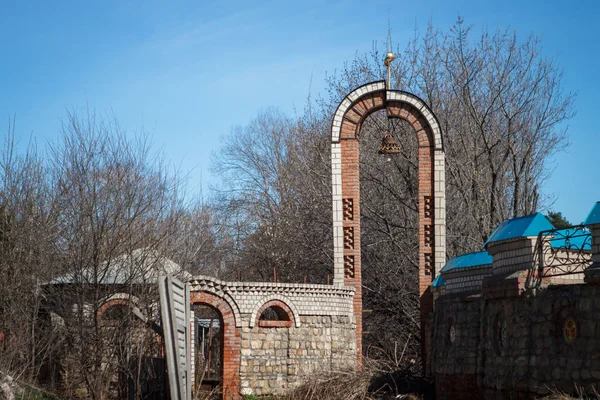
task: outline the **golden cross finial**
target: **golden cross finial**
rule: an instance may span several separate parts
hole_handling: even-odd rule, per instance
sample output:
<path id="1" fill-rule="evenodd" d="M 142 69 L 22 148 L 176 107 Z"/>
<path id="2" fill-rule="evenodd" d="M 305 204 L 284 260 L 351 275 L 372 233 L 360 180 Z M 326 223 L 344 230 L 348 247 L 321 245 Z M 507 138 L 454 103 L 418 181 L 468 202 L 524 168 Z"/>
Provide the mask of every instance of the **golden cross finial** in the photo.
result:
<path id="1" fill-rule="evenodd" d="M 386 56 L 384 60 L 384 64 L 387 68 L 388 74 L 387 85 L 387 89 L 390 90 L 391 88 L 391 62 L 396 58 L 392 51 L 392 47 L 391 26 L 391 12 L 392 11 L 388 10 L 388 27 L 387 48 L 387 52 Z"/>
<path id="2" fill-rule="evenodd" d="M 395 59 L 395 55 L 390 51 L 388 51 L 388 52 L 385 59 L 384 60 L 384 64 L 387 68 L 388 73 L 387 86 L 387 90 L 391 89 L 391 62 Z"/>

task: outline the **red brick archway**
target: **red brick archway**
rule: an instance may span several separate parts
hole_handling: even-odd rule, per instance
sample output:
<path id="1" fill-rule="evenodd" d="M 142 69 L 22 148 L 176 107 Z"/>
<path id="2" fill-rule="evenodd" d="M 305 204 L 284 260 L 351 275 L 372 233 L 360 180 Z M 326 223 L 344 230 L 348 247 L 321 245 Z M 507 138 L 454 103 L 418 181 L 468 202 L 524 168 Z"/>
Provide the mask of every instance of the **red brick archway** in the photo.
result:
<path id="1" fill-rule="evenodd" d="M 240 391 L 240 382 L 239 378 L 240 366 L 241 342 L 240 333 L 236 327 L 234 314 L 232 309 L 225 299 L 206 292 L 191 292 L 190 296 L 192 304 L 202 304 L 207 305 L 217 310 L 220 314 L 223 325 L 223 343 L 222 347 L 223 377 L 223 400 L 237 400 L 241 398 Z"/>
<path id="2" fill-rule="evenodd" d="M 126 307 L 131 307 L 131 303 L 130 300 L 122 298 L 115 298 L 107 301 L 98 309 L 97 314 L 98 319 L 98 323 L 100 327 L 118 327 L 122 321 L 112 321 L 106 318 L 105 314 L 110 308 L 119 306 Z"/>
<path id="3" fill-rule="evenodd" d="M 256 320 L 255 325 L 262 327 L 281 327 L 290 328 L 294 325 L 295 319 L 292 311 L 287 304 L 282 301 L 278 300 L 272 300 L 267 302 L 261 306 L 256 314 Z M 270 307 L 276 307 L 280 309 L 285 313 L 286 317 L 285 319 L 277 321 L 261 321 L 260 318 L 263 312 Z"/>
<path id="4" fill-rule="evenodd" d="M 360 366 L 362 359 L 362 293 L 361 270 L 359 140 L 361 126 L 365 119 L 376 111 L 385 109 L 389 118 L 399 118 L 408 122 L 414 129 L 418 138 L 419 218 L 419 292 L 421 300 L 421 328 L 424 360 L 426 365 L 428 334 L 425 330 L 426 321 L 433 308 L 433 300 L 430 290 L 431 283 L 446 261 L 445 244 L 445 159 L 440 125 L 432 111 L 423 100 L 407 92 L 386 89 L 385 80 L 362 85 L 347 95 L 337 108 L 332 125 L 332 164 L 334 251 L 334 284 L 355 287 L 354 306 L 358 360 Z"/>
<path id="5" fill-rule="evenodd" d="M 102 315 L 105 311 L 114 306 L 120 306 L 118 305 L 130 307 L 131 305 L 131 301 L 127 299 L 123 298 L 113 298 L 115 299 L 110 299 L 108 300 L 100 306 L 97 312 L 98 318 L 102 320 Z"/>

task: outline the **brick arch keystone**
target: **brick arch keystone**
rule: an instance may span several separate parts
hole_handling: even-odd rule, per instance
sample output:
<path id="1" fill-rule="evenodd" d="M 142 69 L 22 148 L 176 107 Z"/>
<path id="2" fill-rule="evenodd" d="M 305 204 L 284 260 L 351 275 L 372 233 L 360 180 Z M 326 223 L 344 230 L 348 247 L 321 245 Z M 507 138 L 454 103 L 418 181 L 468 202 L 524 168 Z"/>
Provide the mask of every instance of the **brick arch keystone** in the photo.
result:
<path id="1" fill-rule="evenodd" d="M 275 295 L 271 295 L 265 296 L 254 305 L 250 320 L 250 327 L 253 328 L 257 322 L 261 312 L 266 308 L 273 305 L 277 305 L 284 309 L 291 316 L 290 320 L 294 322 L 295 327 L 299 328 L 301 323 L 300 319 L 300 315 L 298 309 L 292 301 L 286 297 L 282 295 Z M 282 304 L 274 303 L 278 302 Z"/>
<path id="2" fill-rule="evenodd" d="M 425 338 L 424 321 L 433 308 L 433 300 L 429 287 L 446 261 L 445 233 L 446 229 L 445 198 L 445 164 L 444 145 L 440 124 L 429 106 L 420 98 L 410 93 L 394 90 L 386 90 L 386 81 L 376 81 L 356 88 L 341 101 L 334 115 L 331 128 L 332 194 L 334 250 L 334 285 L 355 287 L 354 316 L 356 323 L 358 361 L 361 365 L 362 339 L 362 297 L 361 274 L 359 142 L 361 126 L 365 119 L 376 111 L 385 109 L 389 118 L 399 118 L 408 122 L 414 129 L 418 139 L 419 219 L 419 291 L 421 298 L 421 322 L 422 334 Z M 423 347 L 424 358 L 427 353 Z"/>
<path id="3" fill-rule="evenodd" d="M 223 389 L 223 400 L 237 400 L 241 398 L 240 391 L 240 381 L 239 377 L 241 354 L 241 342 L 240 333 L 235 324 L 235 319 L 233 309 L 229 302 L 226 299 L 204 291 L 196 291 L 190 293 L 191 303 L 207 305 L 217 310 L 220 314 L 223 325 L 222 365 L 223 371 L 223 379 L 222 383 Z"/>

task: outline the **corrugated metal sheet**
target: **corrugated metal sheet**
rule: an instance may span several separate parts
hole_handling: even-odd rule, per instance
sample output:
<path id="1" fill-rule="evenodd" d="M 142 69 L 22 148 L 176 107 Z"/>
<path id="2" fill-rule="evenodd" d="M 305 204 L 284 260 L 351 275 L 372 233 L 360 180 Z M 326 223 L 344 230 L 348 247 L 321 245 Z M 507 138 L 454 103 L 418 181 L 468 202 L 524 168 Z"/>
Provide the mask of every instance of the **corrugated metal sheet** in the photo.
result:
<path id="1" fill-rule="evenodd" d="M 110 260 L 106 260 L 99 264 L 97 268 L 83 268 L 75 274 L 70 274 L 59 277 L 49 282 L 52 284 L 68 284 L 73 283 L 104 284 L 108 285 L 117 284 L 155 284 L 160 273 L 178 276 L 186 280 L 191 278 L 191 274 L 184 270 L 176 263 L 162 256 L 155 250 L 143 248 L 139 248 L 134 250 L 130 253 L 117 256 Z"/>

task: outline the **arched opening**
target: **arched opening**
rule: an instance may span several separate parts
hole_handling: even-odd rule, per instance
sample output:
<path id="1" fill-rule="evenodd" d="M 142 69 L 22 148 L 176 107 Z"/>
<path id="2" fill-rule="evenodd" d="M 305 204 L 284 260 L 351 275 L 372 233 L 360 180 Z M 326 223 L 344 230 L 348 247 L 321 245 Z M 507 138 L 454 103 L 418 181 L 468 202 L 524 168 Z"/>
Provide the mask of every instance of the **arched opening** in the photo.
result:
<path id="1" fill-rule="evenodd" d="M 194 396 L 203 398 L 211 393 L 222 393 L 224 336 L 223 321 L 220 312 L 212 306 L 205 304 L 195 304 L 191 307 L 194 317 L 193 325 L 194 359 Z"/>
<path id="2" fill-rule="evenodd" d="M 413 321 L 419 321 L 419 278 L 418 274 L 419 244 L 419 195 L 418 140 L 414 128 L 404 119 L 388 117 L 386 109 L 382 109 L 369 114 L 361 124 L 359 146 L 360 182 L 360 249 L 362 268 L 362 285 L 370 290 L 364 291 L 363 308 L 374 312 L 363 313 L 363 330 L 368 333 L 363 336 L 364 353 L 372 357 L 394 361 L 397 343 L 407 343 L 405 350 L 405 360 L 416 360 L 420 358 L 419 347 L 420 326 Z M 399 154 L 379 154 L 383 139 L 389 133 L 399 146 Z M 353 243 L 344 243 L 350 249 Z"/>
<path id="3" fill-rule="evenodd" d="M 282 327 L 291 328 L 294 324 L 294 320 L 292 311 L 283 301 L 273 300 L 264 304 L 258 311 L 257 315 L 259 327 L 271 328 Z"/>
<path id="4" fill-rule="evenodd" d="M 198 304 L 212 309 L 213 313 L 211 314 L 207 311 L 208 320 L 210 330 L 210 318 L 217 313 L 219 317 L 219 338 L 221 339 L 220 362 L 221 377 L 219 391 L 219 396 L 224 400 L 240 399 L 240 383 L 239 376 L 241 352 L 241 342 L 240 333 L 236 326 L 236 315 L 233 308 L 226 299 L 210 293 L 202 291 L 192 291 L 190 295 L 193 311 Z M 197 381 L 194 377 L 194 383 L 193 387 L 197 387 L 203 381 Z M 199 314 L 200 318 L 204 315 L 202 310 Z M 213 321 L 213 330 L 215 327 Z M 194 356 L 196 352 L 194 349 Z"/>
<path id="5" fill-rule="evenodd" d="M 271 306 L 263 311 L 260 317 L 260 321 L 290 321 L 289 317 L 285 311 L 281 307 L 275 306 Z"/>
<path id="6" fill-rule="evenodd" d="M 361 133 L 365 120 L 372 114 L 385 109 L 387 119 L 402 119 L 410 124 L 417 136 L 418 195 L 419 233 L 417 267 L 418 274 L 421 341 L 421 354 L 427 371 L 427 349 L 431 347 L 430 330 L 426 330 L 426 322 L 433 309 L 433 298 L 430 287 L 437 273 L 445 263 L 445 159 L 440 124 L 427 104 L 412 93 L 394 90 L 386 90 L 386 81 L 379 81 L 369 83 L 357 88 L 346 96 L 339 105 L 332 121 L 331 140 L 334 257 L 334 285 L 354 286 L 354 314 L 356 325 L 357 363 L 362 364 L 362 313 L 361 227 L 359 150 Z"/>
<path id="7" fill-rule="evenodd" d="M 128 300 L 124 299 L 113 299 L 105 302 L 98 310 L 98 317 L 100 326 L 104 328 L 122 328 L 126 330 L 121 332 L 130 334 L 129 330 L 133 328 L 138 328 L 143 326 L 143 323 L 137 318 L 133 312 L 134 305 L 130 304 Z"/>

